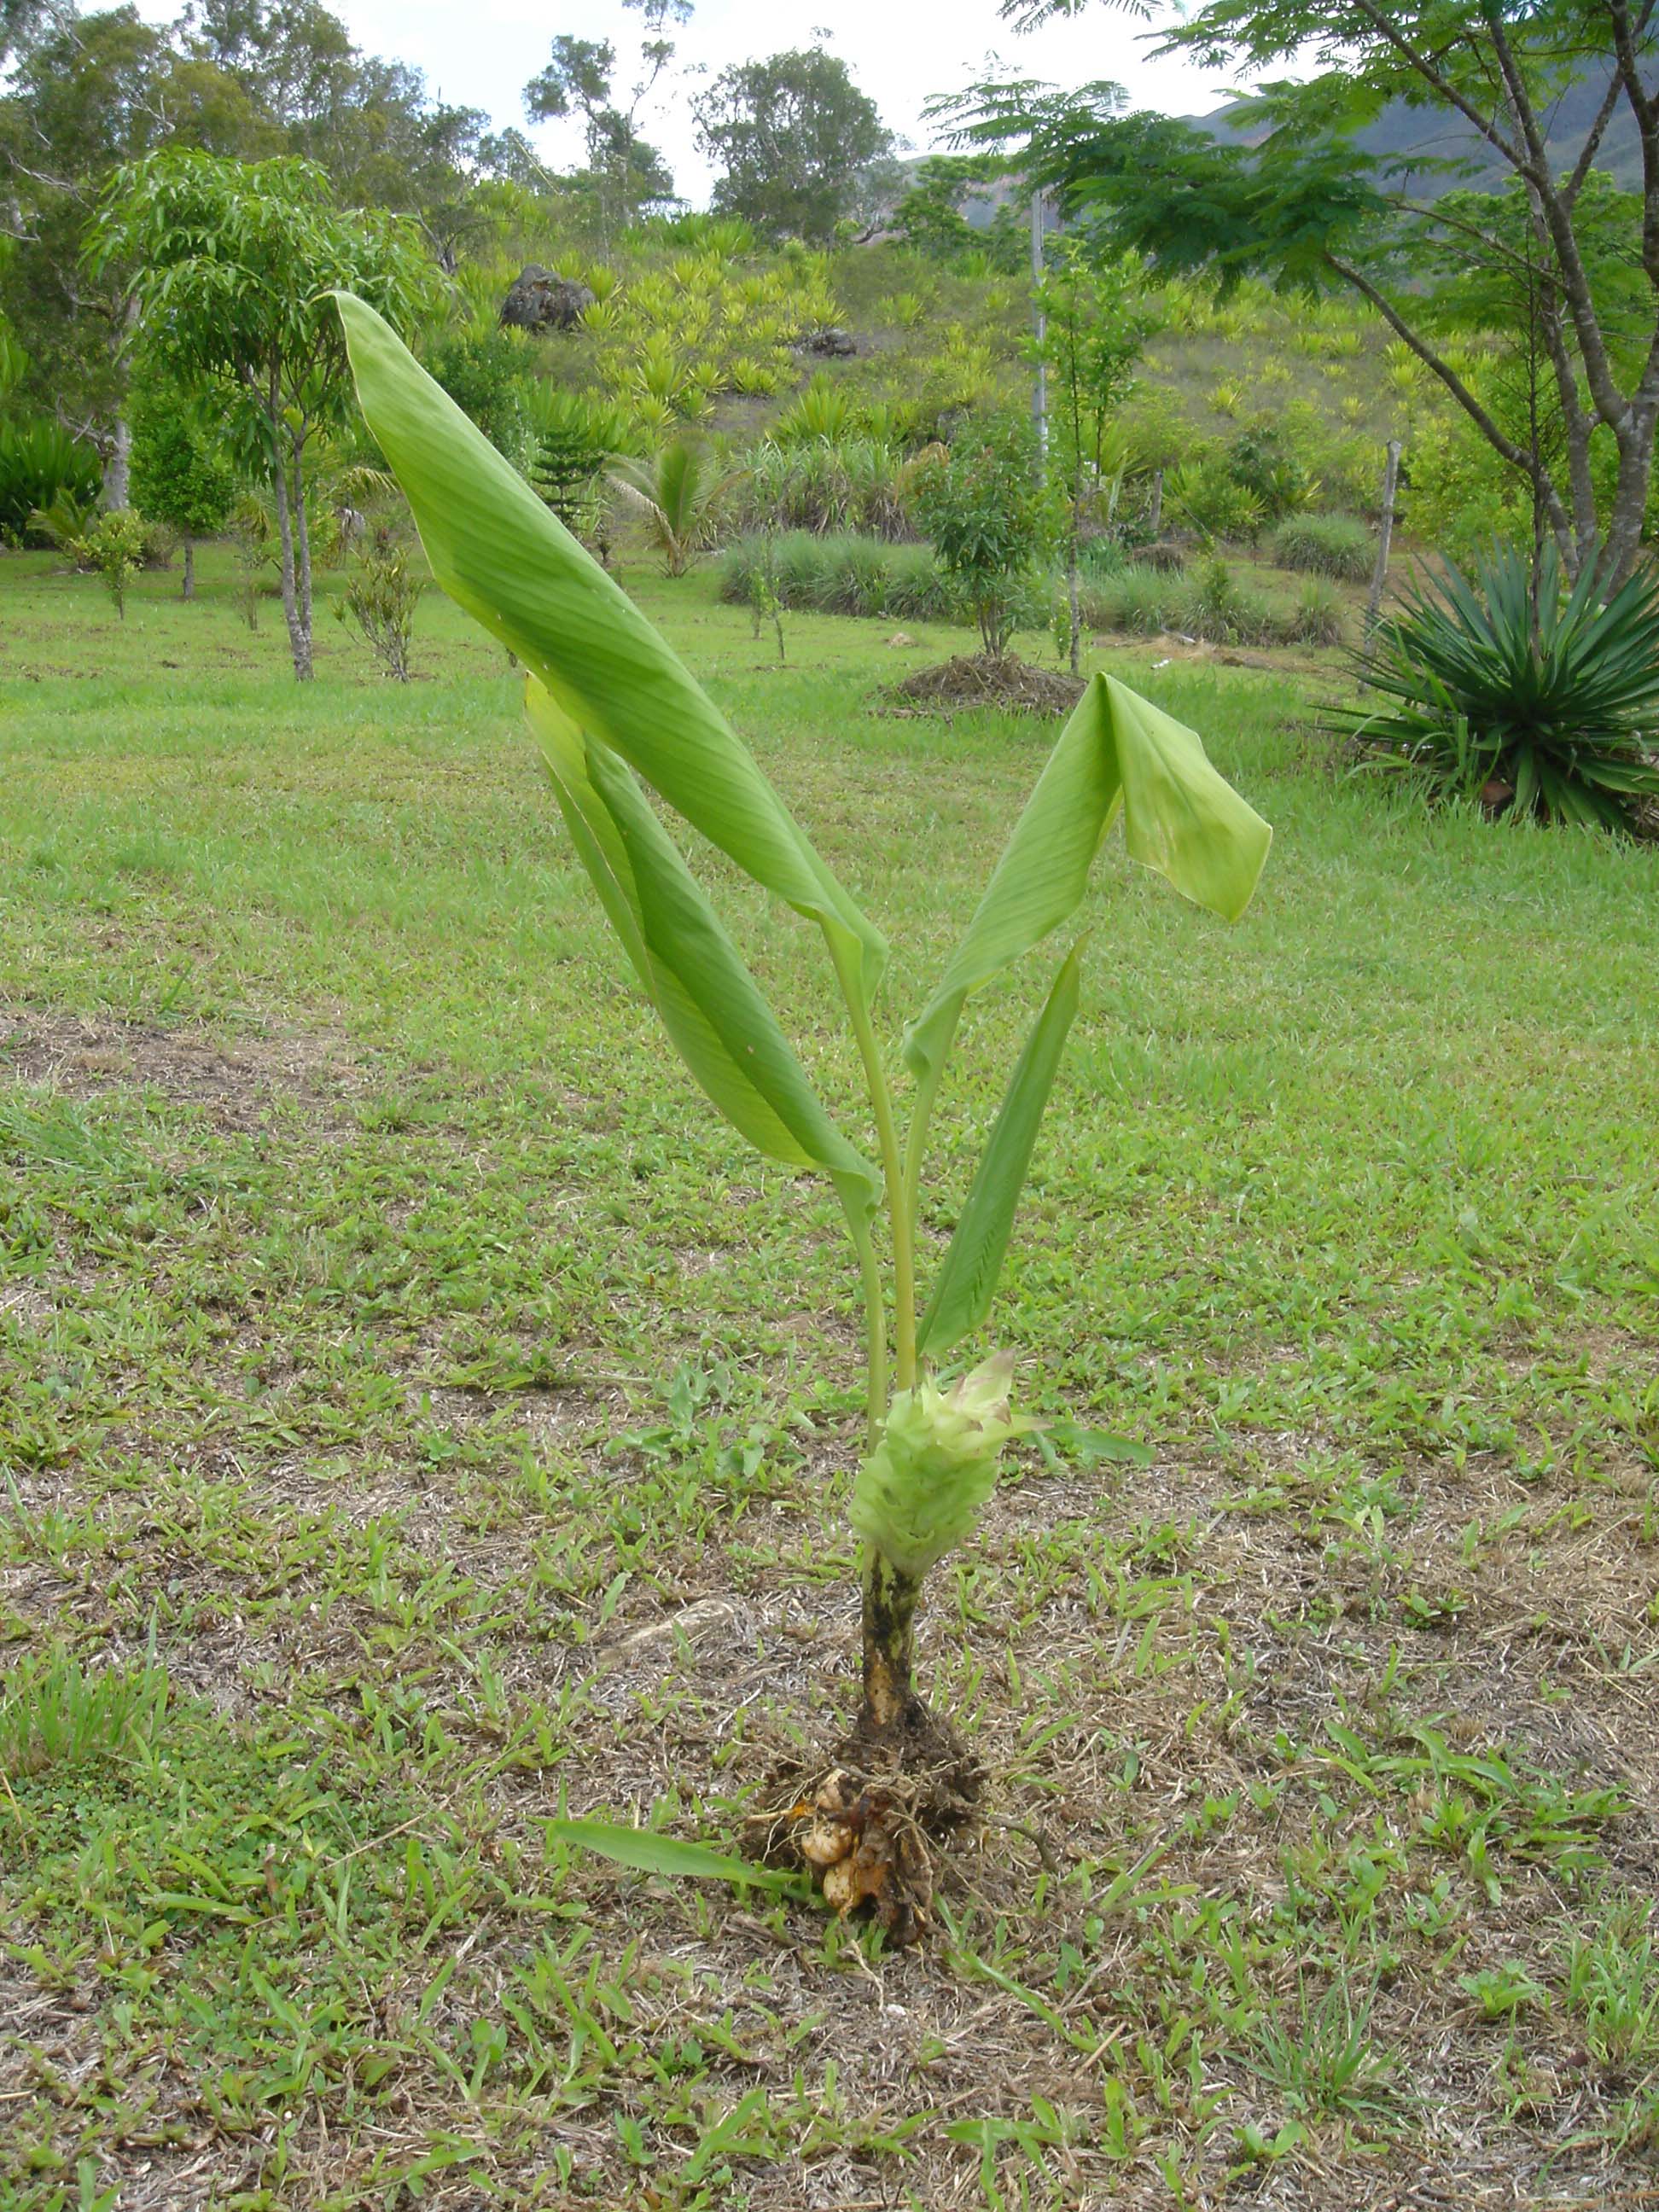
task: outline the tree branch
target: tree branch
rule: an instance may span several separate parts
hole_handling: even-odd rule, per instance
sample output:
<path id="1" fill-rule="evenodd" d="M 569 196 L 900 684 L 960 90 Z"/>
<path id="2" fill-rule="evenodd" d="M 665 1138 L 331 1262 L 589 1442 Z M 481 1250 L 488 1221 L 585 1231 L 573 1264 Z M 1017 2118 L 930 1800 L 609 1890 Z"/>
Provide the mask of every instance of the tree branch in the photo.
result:
<path id="1" fill-rule="evenodd" d="M 1571 523 L 1562 501 L 1540 459 L 1508 437 L 1455 370 L 1407 324 L 1387 297 L 1358 270 L 1326 249 L 1322 257 L 1327 265 L 1368 301 L 1423 364 L 1438 379 L 1497 453 L 1534 484 L 1552 520 L 1552 526 L 1562 532 L 1571 532 Z"/>
<path id="2" fill-rule="evenodd" d="M 1525 175 L 1528 165 L 1521 152 L 1498 130 L 1496 122 L 1484 116 L 1426 54 L 1418 51 L 1391 19 L 1369 0 L 1353 0 L 1357 11 L 1407 64 L 1473 125 L 1481 137 L 1518 172 Z"/>

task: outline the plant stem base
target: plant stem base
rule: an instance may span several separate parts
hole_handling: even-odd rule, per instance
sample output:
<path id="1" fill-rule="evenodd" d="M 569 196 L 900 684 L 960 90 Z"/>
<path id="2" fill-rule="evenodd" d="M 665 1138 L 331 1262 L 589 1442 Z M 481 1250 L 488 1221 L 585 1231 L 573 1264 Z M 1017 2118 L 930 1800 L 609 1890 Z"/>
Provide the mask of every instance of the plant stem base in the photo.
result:
<path id="1" fill-rule="evenodd" d="M 749 1816 L 745 1850 L 766 1863 L 809 1870 L 842 1917 L 867 1908 L 897 1946 L 915 1944 L 931 1926 L 936 1856 L 972 1820 L 984 1790 L 985 1773 L 952 1728 L 912 1694 L 896 1715 L 879 1722 L 867 1709 L 823 1765 L 792 1762 L 778 1769 L 764 1808 Z"/>

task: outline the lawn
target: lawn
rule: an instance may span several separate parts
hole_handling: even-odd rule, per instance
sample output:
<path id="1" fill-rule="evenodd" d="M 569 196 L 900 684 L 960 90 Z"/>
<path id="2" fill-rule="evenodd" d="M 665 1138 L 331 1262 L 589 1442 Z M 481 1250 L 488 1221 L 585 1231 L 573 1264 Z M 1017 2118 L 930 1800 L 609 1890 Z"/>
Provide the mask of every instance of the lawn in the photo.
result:
<path id="1" fill-rule="evenodd" d="M 292 684 L 277 609 L 246 629 L 226 559 L 209 550 L 196 605 L 146 575 L 120 623 L 96 585 L 32 556 L 0 562 L 0 2197 L 5 2210 L 607 2205 L 676 2208 L 1633 2207 L 1659 2199 L 1659 850 L 1425 814 L 1405 793 L 1329 771 L 1310 725 L 1336 672 L 1115 647 L 1103 658 L 1187 721 L 1278 832 L 1256 904 L 1229 931 L 1106 852 L 1084 1005 L 1023 1211 L 994 1338 L 1018 1349 L 1024 1400 L 1152 1445 L 1150 1467 L 1018 1460 L 976 1541 L 929 1586 L 924 1671 L 993 1771 L 984 1831 L 948 1863 L 933 1941 L 913 1953 L 759 1892 L 680 1887 L 571 1856 L 545 1823 L 595 1811 L 728 1846 L 781 1754 L 831 1736 L 855 1699 L 857 1603 L 844 1504 L 860 1434 L 857 1285 L 829 1194 L 758 1163 L 693 1092 L 653 1024 L 556 823 L 500 650 L 430 597 L 410 687 L 389 686 L 323 610 L 317 684 Z M 675 585 L 631 579 L 896 947 L 890 1034 L 935 977 L 1051 737 L 1040 725 L 878 715 L 874 691 L 962 634 L 791 617 L 786 667 L 702 575 Z M 849 1118 L 857 1094 L 815 934 L 704 855 L 737 936 L 775 1000 L 800 1012 L 811 1073 Z M 973 1003 L 939 1126 L 933 1239 L 949 1226 L 1039 985 L 1035 969 Z"/>

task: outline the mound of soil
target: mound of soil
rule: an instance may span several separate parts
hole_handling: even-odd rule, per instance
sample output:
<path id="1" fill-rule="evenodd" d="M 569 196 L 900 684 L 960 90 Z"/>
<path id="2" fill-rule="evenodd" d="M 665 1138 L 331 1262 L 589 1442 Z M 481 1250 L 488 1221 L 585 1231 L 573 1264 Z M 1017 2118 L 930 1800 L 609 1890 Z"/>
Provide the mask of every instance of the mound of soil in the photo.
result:
<path id="1" fill-rule="evenodd" d="M 1061 672 L 1039 669 L 1014 654 L 959 656 L 918 672 L 884 691 L 888 712 L 896 714 L 930 713 L 949 714 L 979 707 L 1043 714 L 1069 714 L 1086 688 L 1081 681 Z"/>

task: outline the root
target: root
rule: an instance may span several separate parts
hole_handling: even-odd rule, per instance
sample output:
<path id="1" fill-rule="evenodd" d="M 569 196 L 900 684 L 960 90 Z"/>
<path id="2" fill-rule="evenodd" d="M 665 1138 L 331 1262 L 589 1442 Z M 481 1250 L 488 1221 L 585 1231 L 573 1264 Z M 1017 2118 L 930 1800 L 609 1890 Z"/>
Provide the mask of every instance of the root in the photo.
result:
<path id="1" fill-rule="evenodd" d="M 842 1917 L 868 1907 L 896 1946 L 920 1942 L 931 1926 L 936 1852 L 975 1818 L 986 1777 L 953 1730 L 913 1697 L 896 1719 L 878 1724 L 866 1711 L 824 1766 L 793 1764 L 777 1771 L 766 1807 L 748 1817 L 744 1850 L 764 1863 L 808 1870 L 817 1881 L 828 1903 Z"/>

